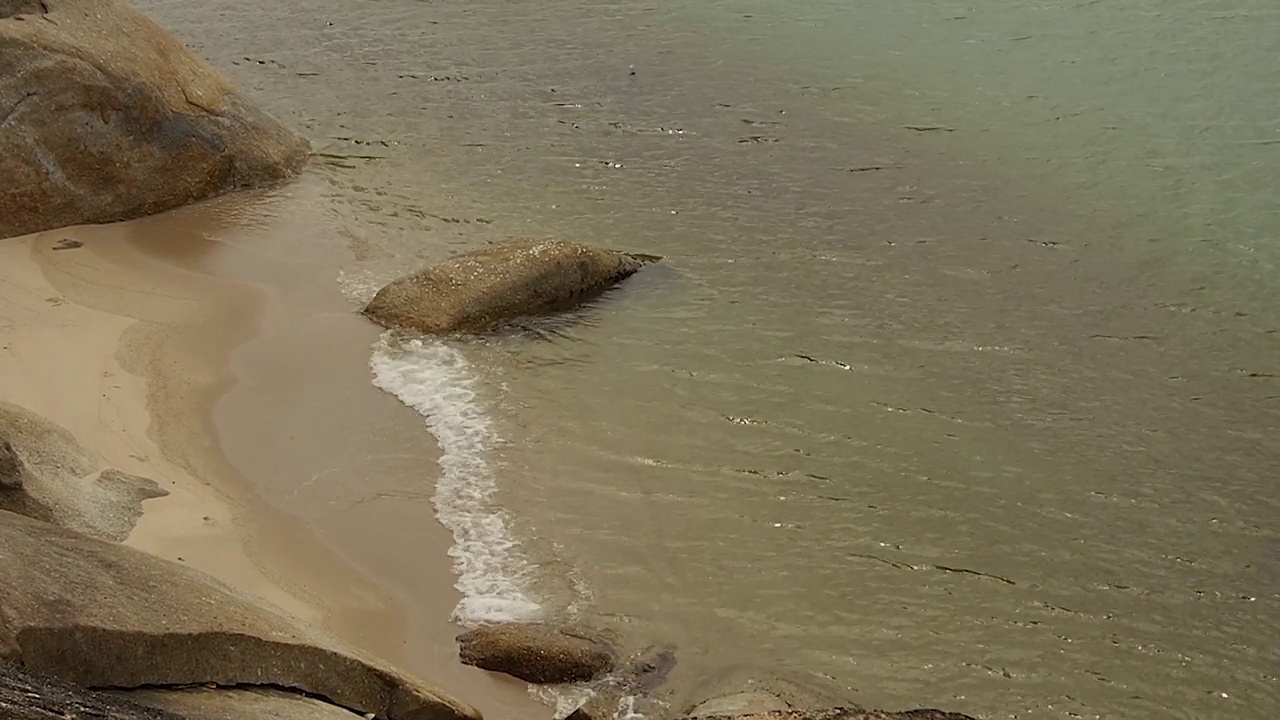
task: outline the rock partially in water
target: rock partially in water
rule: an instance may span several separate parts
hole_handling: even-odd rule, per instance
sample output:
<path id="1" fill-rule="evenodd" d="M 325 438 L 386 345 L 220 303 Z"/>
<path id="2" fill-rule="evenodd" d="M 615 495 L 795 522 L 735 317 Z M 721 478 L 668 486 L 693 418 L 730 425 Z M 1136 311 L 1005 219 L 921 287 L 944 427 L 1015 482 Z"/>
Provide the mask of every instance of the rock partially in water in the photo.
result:
<path id="1" fill-rule="evenodd" d="M 854 705 L 844 689 L 821 677 L 808 673 L 782 671 L 772 668 L 743 664 L 718 668 L 711 674 L 685 678 L 680 682 L 681 694 L 674 699 L 673 706 L 687 716 L 751 715 L 769 712 L 799 709 L 843 707 Z"/>
<path id="2" fill-rule="evenodd" d="M 97 718 L 105 720 L 183 720 L 178 715 L 107 694 L 88 690 L 43 674 L 31 672 L 13 663 L 0 658 L 0 717 L 9 720 L 51 720 L 55 718 Z"/>
<path id="3" fill-rule="evenodd" d="M 613 720 L 625 711 L 634 711 L 638 705 L 641 709 L 656 697 L 676 664 L 674 648 L 648 649 L 617 669 L 599 686 L 594 688 L 590 698 L 564 720 Z"/>
<path id="4" fill-rule="evenodd" d="M 0 198 L 0 238 L 69 225 L 116 221 L 155 213 L 232 190 L 274 183 L 297 174 L 310 154 L 309 143 L 260 109 L 171 35 L 121 0 L 8 0 L 0 3 L 0 173 L 5 182 Z"/>
<path id="5" fill-rule="evenodd" d="M 117 544 L 93 539 L 44 522 L 0 511 L 0 658 L 19 664 L 31 672 L 52 676 L 81 687 L 121 689 L 181 685 L 268 685 L 317 697 L 360 714 L 371 713 L 387 720 L 479 720 L 479 712 L 438 690 L 364 658 L 323 635 L 193 569 Z"/>
<path id="6" fill-rule="evenodd" d="M 788 711 L 793 709 L 788 703 L 771 693 L 760 691 L 745 691 L 711 698 L 699 704 L 687 713 L 689 717 L 734 716 L 751 716 L 775 712 Z"/>
<path id="7" fill-rule="evenodd" d="M 110 468 L 98 470 L 99 464 L 77 441 L 69 431 L 19 406 L 0 402 L 0 477 L 14 478 L 0 484 L 0 509 L 56 524 L 103 540 L 120 541 L 126 539 L 142 512 L 142 501 L 168 494 L 154 481 Z"/>
<path id="8" fill-rule="evenodd" d="M 539 624 L 506 624 L 480 627 L 458 635 L 460 657 L 463 663 L 491 671 L 503 673 L 534 684 L 557 684 L 589 681 L 611 671 L 617 662 L 617 655 L 610 640 L 600 634 L 573 628 L 565 628 Z"/>
<path id="9" fill-rule="evenodd" d="M 491 331 L 512 320 L 571 308 L 599 294 L 654 261 L 655 257 L 623 253 L 574 243 L 545 240 L 518 240 L 460 255 L 401 278 L 382 288 L 364 310 L 365 315 L 384 326 L 427 334 L 474 333 Z"/>
<path id="10" fill-rule="evenodd" d="M 750 720 L 975 720 L 967 715 L 934 709 L 916 709 L 904 711 L 888 711 L 862 708 L 849 701 L 844 691 L 828 681 L 802 673 L 780 673 L 744 665 L 726 668 L 694 685 L 695 700 L 684 704 L 683 718 Z"/>
<path id="11" fill-rule="evenodd" d="M 904 711 L 894 711 L 872 710 L 853 707 L 775 711 L 756 714 L 703 716 L 702 717 L 732 718 L 736 720 L 975 720 L 972 716 L 933 709 L 916 709 Z"/>

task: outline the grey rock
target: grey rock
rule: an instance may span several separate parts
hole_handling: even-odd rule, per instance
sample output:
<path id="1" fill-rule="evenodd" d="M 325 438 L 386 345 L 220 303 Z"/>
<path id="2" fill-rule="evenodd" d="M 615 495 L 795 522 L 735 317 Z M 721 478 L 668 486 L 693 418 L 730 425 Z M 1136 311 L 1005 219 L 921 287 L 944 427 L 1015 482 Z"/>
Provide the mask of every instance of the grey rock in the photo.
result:
<path id="1" fill-rule="evenodd" d="M 19 470 L 20 484 L 0 488 L 0 509 L 57 524 L 104 540 L 119 541 L 126 539 L 142 513 L 142 501 L 168 494 L 154 481 L 110 468 L 96 471 L 98 464 L 67 430 L 19 406 L 0 401 L 0 464 L 4 463 L 3 447 L 9 448 Z"/>
<path id="2" fill-rule="evenodd" d="M 512 320 L 569 309 L 596 296 L 658 258 L 624 253 L 569 242 L 525 239 L 460 255 L 396 280 L 381 289 L 363 311 L 365 315 L 383 326 L 434 335 L 489 332 Z"/>

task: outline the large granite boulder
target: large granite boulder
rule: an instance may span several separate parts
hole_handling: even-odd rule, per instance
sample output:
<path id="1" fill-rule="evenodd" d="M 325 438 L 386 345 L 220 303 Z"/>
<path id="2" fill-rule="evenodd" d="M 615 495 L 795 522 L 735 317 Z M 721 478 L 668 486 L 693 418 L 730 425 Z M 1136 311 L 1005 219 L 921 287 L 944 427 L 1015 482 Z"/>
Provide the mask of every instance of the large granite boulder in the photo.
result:
<path id="1" fill-rule="evenodd" d="M 519 240 L 460 255 L 398 279 L 381 289 L 364 310 L 365 315 L 384 326 L 429 334 L 474 333 L 492 331 L 513 319 L 569 309 L 599 294 L 659 258 L 651 256 L 622 253 L 574 243 L 546 240 Z"/>
<path id="2" fill-rule="evenodd" d="M 479 712 L 439 691 L 339 647 L 334 641 L 190 568 L 124 546 L 93 539 L 44 522 L 0 511 L 0 659 L 18 663 L 29 671 L 52 676 L 81 687 L 120 689 L 201 684 L 266 686 L 303 693 L 353 711 L 391 720 L 479 720 Z"/>
<path id="3" fill-rule="evenodd" d="M 463 663 L 491 671 L 504 673 L 534 684 L 553 684 L 589 681 L 612 670 L 618 658 L 609 640 L 601 635 L 576 629 L 537 624 L 505 624 L 485 626 L 468 631 L 458 636 L 460 658 Z"/>
<path id="4" fill-rule="evenodd" d="M 0 192 L 0 238 L 68 225 L 116 221 L 154 213 L 239 188 L 269 184 L 296 174 L 309 155 L 309 143 L 248 101 L 231 83 L 196 57 L 177 40 L 122 0 L 0 0 L 0 178 L 4 178 L 4 192 Z"/>
<path id="5" fill-rule="evenodd" d="M 124 541 L 142 514 L 142 501 L 168 494 L 155 481 L 129 474 L 113 468 L 101 468 L 100 463 L 83 448 L 69 431 L 21 407 L 0 400 L 0 509 L 53 523 L 103 540 Z"/>

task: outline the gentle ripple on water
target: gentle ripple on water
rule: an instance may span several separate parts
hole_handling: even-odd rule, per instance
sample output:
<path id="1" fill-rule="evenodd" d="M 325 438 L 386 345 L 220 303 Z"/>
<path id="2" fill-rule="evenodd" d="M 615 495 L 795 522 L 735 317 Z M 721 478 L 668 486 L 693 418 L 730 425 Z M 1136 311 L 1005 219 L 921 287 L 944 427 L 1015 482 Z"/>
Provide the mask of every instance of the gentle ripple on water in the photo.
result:
<path id="1" fill-rule="evenodd" d="M 668 260 L 604 299 L 578 324 L 465 349 L 505 439 L 494 470 L 532 562 L 544 568 L 539 600 L 568 605 L 646 638 L 677 641 L 684 675 L 743 662 L 828 676 L 868 705 L 941 705 L 993 717 L 1235 718 L 1276 714 L 1280 600 L 1277 474 L 1280 470 L 1280 344 L 1269 268 L 1190 251 L 1203 235 L 1259 238 L 1277 229 L 1252 156 L 1197 151 L 1182 134 L 1204 103 L 1170 109 L 1166 124 L 1119 102 L 1076 115 L 1098 75 L 1123 88 L 1157 81 L 1107 70 L 1154 62 L 1110 55 L 1143 36 L 1108 33 L 1087 53 L 1094 13 L 1115 12 L 1116 28 L 1155 17 L 1182 60 L 1196 53 L 1174 13 L 1221 24 L 1203 45 L 1274 27 L 1274 12 L 1206 19 L 1208 4 L 1029 3 L 1014 9 L 979 3 L 964 21 L 949 3 L 859 3 L 857 80 L 844 90 L 798 87 L 789 74 L 847 72 L 827 51 L 847 18 L 826 2 L 783 8 L 774 3 L 673 4 L 456 2 L 309 3 L 306 8 L 234 1 L 142 3 L 287 119 L 305 128 L 323 155 L 312 174 L 330 187 L 331 219 L 348 236 L 353 258 L 345 283 L 358 291 L 415 263 L 511 234 L 548 234 L 664 254 Z M 1003 106 L 997 93 L 1042 84 L 1065 47 L 1077 46 L 1082 68 L 1053 101 Z M 927 107 L 956 128 L 954 143 L 889 127 Z M 1107 113 L 1155 128 L 1148 145 L 1092 130 Z M 1257 140 L 1256 106 L 1214 133 Z M 1185 70 L 1212 76 L 1212 57 Z M 1275 63 L 1249 71 L 1266 80 Z"/>

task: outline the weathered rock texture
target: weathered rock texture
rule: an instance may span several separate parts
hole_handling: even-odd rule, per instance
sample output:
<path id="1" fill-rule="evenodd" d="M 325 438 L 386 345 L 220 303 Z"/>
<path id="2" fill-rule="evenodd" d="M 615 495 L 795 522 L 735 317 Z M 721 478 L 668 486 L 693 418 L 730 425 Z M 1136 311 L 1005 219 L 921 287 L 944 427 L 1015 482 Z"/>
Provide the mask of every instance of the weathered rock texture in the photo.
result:
<path id="1" fill-rule="evenodd" d="M 109 468 L 99 471 L 97 462 L 79 444 L 70 432 L 21 407 L 0 401 L 0 509 L 57 524 L 103 540 L 124 541 L 141 515 L 143 500 L 167 495 L 156 482 Z M 13 477 L 15 481 L 4 481 L 4 477 Z"/>
<path id="2" fill-rule="evenodd" d="M 617 659 L 615 651 L 606 638 L 580 630 L 535 624 L 525 625 L 493 625 L 470 630 L 458 636 L 460 659 L 465 663 L 487 670 L 504 673 L 534 684 L 550 684 L 588 681 L 613 669 Z"/>
<path id="3" fill-rule="evenodd" d="M 90 688 L 131 688 L 211 683 L 219 685 L 267 685 L 306 693 L 359 713 L 372 713 L 389 720 L 479 720 L 478 712 L 442 693 L 354 655 L 281 614 L 249 600 L 199 572 L 120 545 L 92 539 L 47 523 L 0 511 L 0 659 L 21 663 L 26 669 Z"/>
<path id="4" fill-rule="evenodd" d="M 267 688 L 212 688 L 198 687 L 177 689 L 146 689 L 112 693 L 118 696 L 149 707 L 158 708 L 175 713 L 188 720 L 363 720 L 363 716 L 314 698 Z"/>
<path id="5" fill-rule="evenodd" d="M 0 0 L 0 177 L 5 179 L 0 198 L 0 238 L 74 224 L 116 221 L 154 213 L 234 189 L 273 183 L 297 173 L 310 153 L 308 143 L 249 102 L 238 90 L 153 22 L 121 0 Z"/>
<path id="6" fill-rule="evenodd" d="M 70 718 L 89 720 L 183 720 L 178 716 L 162 710 L 137 704 L 111 695 L 87 690 L 49 676 L 32 673 L 10 662 L 0 660 L 0 718 L 7 720 L 50 720 Z"/>
<path id="7" fill-rule="evenodd" d="M 561 241 L 539 240 L 519 240 L 461 255 L 396 280 L 380 290 L 363 312 L 383 326 L 430 334 L 489 332 L 514 319 L 568 309 L 605 291 L 658 258 L 623 253 Z"/>

